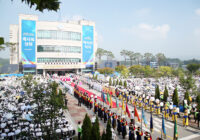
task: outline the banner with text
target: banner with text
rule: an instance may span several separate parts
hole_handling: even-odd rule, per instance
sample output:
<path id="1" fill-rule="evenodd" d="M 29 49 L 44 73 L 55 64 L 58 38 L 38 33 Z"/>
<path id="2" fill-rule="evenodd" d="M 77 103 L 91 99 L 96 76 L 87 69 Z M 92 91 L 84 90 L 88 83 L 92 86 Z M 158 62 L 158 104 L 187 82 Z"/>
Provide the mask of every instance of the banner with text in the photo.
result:
<path id="1" fill-rule="evenodd" d="M 35 48 L 36 42 L 35 44 L 36 36 L 36 21 L 30 20 L 22 20 L 21 23 L 21 51 L 22 59 L 22 63 L 24 66 L 25 67 L 35 67 L 36 62 L 35 53 Z"/>
<path id="2" fill-rule="evenodd" d="M 82 61 L 85 66 L 86 64 L 86 67 L 93 67 L 94 63 L 94 49 L 93 45 L 94 47 L 93 41 L 94 43 L 94 35 L 93 26 L 83 25 L 82 28 Z"/>

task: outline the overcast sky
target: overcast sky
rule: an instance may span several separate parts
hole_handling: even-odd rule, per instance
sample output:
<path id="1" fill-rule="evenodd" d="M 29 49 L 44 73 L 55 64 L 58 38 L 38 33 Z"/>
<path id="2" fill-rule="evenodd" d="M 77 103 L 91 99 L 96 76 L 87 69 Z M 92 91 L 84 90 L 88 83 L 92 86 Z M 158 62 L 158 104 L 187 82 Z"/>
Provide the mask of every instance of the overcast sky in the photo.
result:
<path id="1" fill-rule="evenodd" d="M 98 46 L 113 52 L 117 59 L 121 59 L 120 52 L 123 49 L 131 50 L 135 52 L 139 52 L 143 54 L 146 52 L 150 52 L 154 54 L 161 52 L 165 54 L 168 57 L 184 59 L 191 59 L 193 58 L 200 59 L 200 0 L 61 0 L 60 10 L 57 12 L 50 12 L 46 10 L 42 13 L 34 10 L 35 8 L 30 9 L 27 4 L 21 3 L 21 0 L 0 0 L 0 36 L 5 37 L 5 40 L 8 41 L 9 33 L 9 24 L 18 24 L 18 14 L 34 14 L 39 16 L 39 20 L 58 21 L 65 21 L 68 19 L 72 19 L 76 20 L 84 18 L 85 19 L 94 21 L 96 24 L 96 30 L 98 34 Z M 0 57 L 9 57 L 9 51 L 0 52 Z"/>

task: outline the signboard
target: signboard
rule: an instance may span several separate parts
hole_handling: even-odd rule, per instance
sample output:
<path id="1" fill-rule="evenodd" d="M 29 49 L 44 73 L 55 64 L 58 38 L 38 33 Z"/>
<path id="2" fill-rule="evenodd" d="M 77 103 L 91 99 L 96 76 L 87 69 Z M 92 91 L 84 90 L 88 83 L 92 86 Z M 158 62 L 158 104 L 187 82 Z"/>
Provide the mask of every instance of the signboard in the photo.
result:
<path id="1" fill-rule="evenodd" d="M 85 66 L 86 64 L 86 67 L 93 67 L 94 63 L 94 42 L 93 44 L 94 40 L 94 33 L 93 26 L 83 25 L 82 28 L 82 61 Z"/>
<path id="2" fill-rule="evenodd" d="M 36 36 L 36 21 L 30 20 L 22 20 L 21 23 L 21 51 L 22 59 L 22 63 L 24 67 L 35 67 L 36 60 L 35 55 L 35 48 L 36 42 L 35 44 Z"/>

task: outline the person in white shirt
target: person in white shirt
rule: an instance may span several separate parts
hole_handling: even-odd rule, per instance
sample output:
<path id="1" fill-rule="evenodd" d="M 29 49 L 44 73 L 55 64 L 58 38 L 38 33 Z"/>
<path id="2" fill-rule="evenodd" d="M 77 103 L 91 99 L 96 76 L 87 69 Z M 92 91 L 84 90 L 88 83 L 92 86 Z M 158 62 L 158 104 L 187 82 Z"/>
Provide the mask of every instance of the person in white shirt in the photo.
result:
<path id="1" fill-rule="evenodd" d="M 94 114 L 91 120 L 92 124 L 94 125 L 95 124 L 96 116 Z"/>

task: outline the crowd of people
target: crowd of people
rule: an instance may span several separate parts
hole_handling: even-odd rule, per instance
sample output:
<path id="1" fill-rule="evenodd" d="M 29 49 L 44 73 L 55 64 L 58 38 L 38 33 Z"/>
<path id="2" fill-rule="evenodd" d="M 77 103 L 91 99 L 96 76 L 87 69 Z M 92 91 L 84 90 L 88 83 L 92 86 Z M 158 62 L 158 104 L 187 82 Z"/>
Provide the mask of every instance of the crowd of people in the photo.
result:
<path id="1" fill-rule="evenodd" d="M 179 92 L 179 96 L 178 96 L 182 102 L 184 97 L 183 93 L 184 89 L 181 87 L 179 82 L 177 78 L 172 79 L 168 78 L 161 78 L 157 80 L 156 80 L 152 78 L 136 78 L 131 80 L 127 80 L 128 84 L 127 85 L 127 89 L 122 86 L 114 85 L 116 86 L 109 86 L 109 83 L 92 79 L 87 76 L 80 76 L 80 80 L 85 84 L 87 84 L 89 88 L 91 88 L 100 92 L 108 93 L 113 96 L 118 97 L 119 100 L 124 100 L 124 99 L 130 104 L 136 105 L 137 106 L 141 108 L 143 106 L 146 111 L 154 112 L 158 115 L 162 114 L 163 112 L 165 119 L 169 119 L 171 116 L 173 121 L 176 117 L 180 118 L 181 117 L 180 112 L 181 114 L 180 107 L 178 106 L 173 105 L 172 99 L 171 99 L 173 91 L 176 87 L 177 88 Z M 200 114 L 198 109 L 197 108 L 197 104 L 195 103 L 190 104 L 184 103 L 185 104 L 182 109 L 183 113 L 183 124 L 186 128 L 187 127 L 191 118 L 192 114 L 193 114 L 195 120 L 198 124 L 199 127 L 200 119 Z M 165 86 L 169 87 L 168 88 L 169 94 L 168 101 L 166 102 L 163 101 L 158 99 L 155 99 L 155 87 L 157 84 L 160 88 L 161 93 L 165 92 L 164 91 Z M 200 84 L 198 77 L 196 77 L 196 85 L 199 86 Z"/>
<path id="2" fill-rule="evenodd" d="M 23 78 L 11 77 L 5 77 L 0 82 L 1 82 L 0 91 L 0 139 L 24 139 L 31 138 L 40 139 L 45 136 L 50 135 L 43 131 L 45 126 L 46 127 L 51 127 L 51 120 L 46 120 L 41 124 L 34 121 L 34 115 L 37 109 L 37 104 L 35 103 L 32 104 L 33 100 L 34 99 L 28 96 L 27 97 L 27 93 L 22 86 L 23 81 L 24 82 Z M 53 123 L 53 124 L 57 124 L 56 134 L 60 139 L 69 138 L 75 135 L 75 131 L 73 127 L 69 122 L 64 113 L 64 109 L 60 109 L 59 112 L 60 116 L 55 119 Z M 40 79 L 38 82 L 45 87 L 46 86 L 47 86 L 48 79 L 46 79 L 42 77 L 34 76 L 35 80 Z M 45 107 L 45 111 L 46 110 L 50 109 L 47 107 Z M 30 93 L 33 94 L 35 93 Z M 40 93 L 43 94 L 45 93 Z"/>

